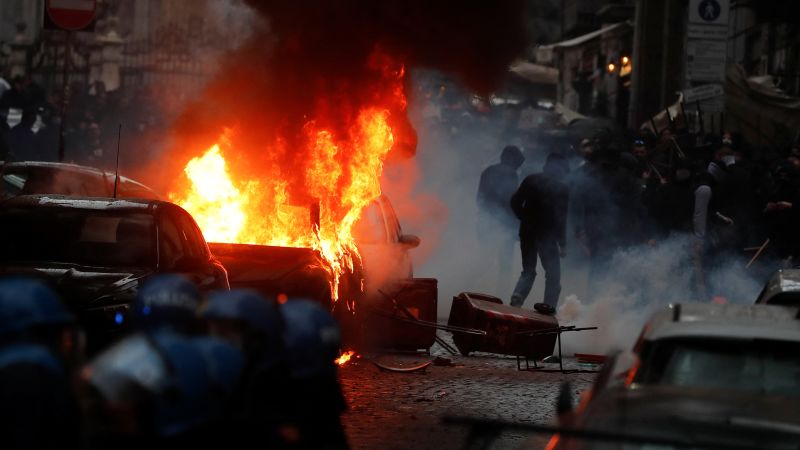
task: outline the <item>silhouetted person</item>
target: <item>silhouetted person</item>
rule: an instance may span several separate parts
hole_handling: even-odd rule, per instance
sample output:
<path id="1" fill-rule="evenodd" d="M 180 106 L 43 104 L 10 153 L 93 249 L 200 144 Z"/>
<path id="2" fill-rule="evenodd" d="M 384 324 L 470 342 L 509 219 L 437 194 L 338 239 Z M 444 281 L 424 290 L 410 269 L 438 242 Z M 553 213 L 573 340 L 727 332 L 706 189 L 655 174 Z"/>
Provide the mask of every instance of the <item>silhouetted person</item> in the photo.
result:
<path id="1" fill-rule="evenodd" d="M 557 305 L 561 289 L 560 280 L 560 257 L 565 256 L 566 242 L 566 223 L 569 195 L 568 186 L 563 182 L 569 170 L 565 157 L 558 154 L 549 154 L 542 173 L 531 175 L 525 178 L 511 200 L 511 206 L 520 223 L 519 233 L 522 256 L 523 270 L 513 292 L 511 299 L 511 306 L 522 306 L 532 288 L 536 275 L 537 256 L 541 259 L 546 279 L 545 284 L 544 303 L 553 307 Z"/>
<path id="2" fill-rule="evenodd" d="M 12 153 L 17 160 L 38 160 L 40 155 L 38 146 L 39 142 L 32 128 L 36 120 L 36 111 L 32 109 L 27 109 L 23 111 L 21 121 L 6 133 L 5 140 L 9 152 Z"/>
<path id="3" fill-rule="evenodd" d="M 498 290 L 506 284 L 502 281 L 511 274 L 511 264 L 513 260 L 513 248 L 514 242 L 513 235 L 517 221 L 509 203 L 511 198 L 518 186 L 518 176 L 517 171 L 524 161 L 524 157 L 518 147 L 511 145 L 504 148 L 501 154 L 500 163 L 488 167 L 481 174 L 477 196 L 478 214 L 478 238 L 482 248 L 481 255 L 490 260 L 486 263 L 495 263 L 498 269 L 496 282 Z"/>

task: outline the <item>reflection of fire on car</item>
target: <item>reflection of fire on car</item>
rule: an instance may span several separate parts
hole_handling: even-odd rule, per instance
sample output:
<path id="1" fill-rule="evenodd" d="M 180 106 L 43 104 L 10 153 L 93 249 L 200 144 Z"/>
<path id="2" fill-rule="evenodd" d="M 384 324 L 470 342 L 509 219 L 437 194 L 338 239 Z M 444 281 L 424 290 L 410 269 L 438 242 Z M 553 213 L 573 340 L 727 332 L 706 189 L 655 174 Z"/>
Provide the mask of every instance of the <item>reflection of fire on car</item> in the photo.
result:
<path id="1" fill-rule="evenodd" d="M 3 185 L 0 194 L 3 198 L 7 198 L 19 195 L 48 194 L 85 197 L 112 197 L 114 193 L 115 174 L 95 168 L 65 163 L 30 161 L 23 162 L 0 162 L 0 177 Z M 117 198 L 136 198 L 157 199 L 161 198 L 158 194 L 148 187 L 127 177 L 120 176 L 117 191 Z"/>
<path id="2" fill-rule="evenodd" d="M 127 310 L 141 284 L 152 275 L 165 272 L 181 273 L 191 279 L 203 291 L 228 288 L 227 275 L 224 268 L 211 254 L 200 230 L 191 216 L 179 206 L 164 201 L 135 199 L 83 198 L 43 195 L 13 197 L 0 203 L 0 275 L 33 276 L 49 282 L 62 296 L 89 332 L 91 346 L 99 345 L 109 336 L 105 333 L 122 329 L 126 323 Z M 91 342 L 93 335 L 101 342 Z"/>
<path id="3" fill-rule="evenodd" d="M 778 271 L 769 279 L 756 301 L 757 304 L 764 304 L 794 306 L 800 306 L 800 269 L 786 269 Z"/>
<path id="4" fill-rule="evenodd" d="M 720 448 L 783 448 L 789 442 L 800 443 L 800 411 L 796 406 L 800 393 L 800 318 L 797 308 L 761 305 L 674 304 L 654 316 L 645 326 L 632 352 L 623 352 L 610 357 L 576 411 L 560 416 L 559 426 L 586 431 L 599 431 L 617 437 L 616 443 L 625 442 L 637 444 L 627 448 L 647 448 L 661 440 L 665 448 L 673 448 L 679 443 L 698 448 L 710 445 Z M 605 448 L 585 439 L 573 439 L 566 436 L 554 437 L 549 448 Z"/>
<path id="5" fill-rule="evenodd" d="M 366 339 L 373 344 L 385 347 L 417 349 L 432 346 L 435 335 L 433 328 L 427 328 L 421 333 L 409 320 L 436 321 L 437 292 L 435 280 L 413 278 L 413 268 L 408 250 L 419 245 L 420 240 L 417 236 L 403 234 L 400 224 L 388 198 L 382 195 L 373 201 L 363 212 L 352 231 L 362 260 L 355 259 L 352 273 L 346 272 L 340 279 L 336 302 L 331 292 L 329 272 L 325 260 L 314 249 L 223 243 L 209 243 L 210 250 L 228 270 L 231 287 L 250 288 L 270 297 L 286 296 L 312 298 L 334 311 L 343 326 L 346 342 L 357 347 Z M 309 226 L 319 225 L 315 221 L 314 208 L 311 208 Z M 394 320 L 385 316 L 399 315 L 403 320 Z M 407 325 L 411 332 L 397 332 Z M 363 330 L 368 315 L 372 322 Z M 391 324 L 390 329 L 375 324 Z M 377 311 L 378 316 L 368 314 Z"/>

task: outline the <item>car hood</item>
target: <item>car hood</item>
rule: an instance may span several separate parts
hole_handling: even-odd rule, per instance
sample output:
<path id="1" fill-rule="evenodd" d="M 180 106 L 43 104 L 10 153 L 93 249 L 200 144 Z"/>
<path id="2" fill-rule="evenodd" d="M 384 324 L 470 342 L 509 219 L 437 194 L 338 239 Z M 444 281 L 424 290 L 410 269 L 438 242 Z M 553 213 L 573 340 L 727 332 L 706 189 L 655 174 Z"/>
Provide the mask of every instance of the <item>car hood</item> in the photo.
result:
<path id="1" fill-rule="evenodd" d="M 279 281 L 296 272 L 326 267 L 326 262 L 311 248 L 302 248 L 220 243 L 209 243 L 209 247 L 212 253 L 225 267 L 232 283 L 236 281 L 263 280 Z"/>
<path id="2" fill-rule="evenodd" d="M 125 303 L 133 300 L 143 279 L 153 273 L 153 269 L 128 269 L 84 267 L 42 263 L 26 265 L 7 265 L 0 267 L 0 275 L 9 275 L 24 276 L 41 279 L 46 282 L 60 294 L 68 306 L 78 310 L 88 308 Z"/>
<path id="3" fill-rule="evenodd" d="M 800 413 L 797 409 L 797 397 L 771 396 L 752 393 L 713 390 L 671 386 L 641 386 L 627 389 L 612 389 L 591 400 L 585 411 L 576 416 L 574 425 L 581 428 L 647 436 L 696 442 L 728 443 L 733 447 L 750 445 L 754 448 L 774 448 L 800 439 Z"/>

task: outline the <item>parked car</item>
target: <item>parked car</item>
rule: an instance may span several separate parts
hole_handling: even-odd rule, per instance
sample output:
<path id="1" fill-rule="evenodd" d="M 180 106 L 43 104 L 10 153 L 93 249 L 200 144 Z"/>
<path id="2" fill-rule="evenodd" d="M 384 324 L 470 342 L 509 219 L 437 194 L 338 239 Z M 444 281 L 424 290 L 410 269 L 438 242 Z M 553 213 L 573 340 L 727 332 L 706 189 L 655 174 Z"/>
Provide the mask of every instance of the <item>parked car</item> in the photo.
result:
<path id="1" fill-rule="evenodd" d="M 766 305 L 698 304 L 674 304 L 656 314 L 647 323 L 631 352 L 623 352 L 612 356 L 602 370 L 592 388 L 592 392 L 622 384 L 632 386 L 669 385 L 740 392 L 752 391 L 800 396 L 800 342 L 800 319 L 797 308 Z"/>
<path id="2" fill-rule="evenodd" d="M 46 281 L 61 294 L 69 307 L 75 312 L 91 338 L 98 338 L 97 344 L 103 341 L 107 334 L 123 329 L 126 323 L 128 308 L 141 284 L 151 275 L 167 272 L 180 273 L 194 281 L 202 291 L 229 288 L 226 270 L 211 254 L 200 230 L 191 216 L 179 206 L 164 201 L 138 199 L 80 198 L 46 195 L 16 196 L 0 203 L 0 276 L 16 275 L 37 277 Z"/>
<path id="3" fill-rule="evenodd" d="M 553 436 L 546 448 L 550 450 L 611 450 L 624 449 L 628 450 L 717 449 L 721 450 L 750 449 L 780 449 L 795 448 L 800 440 L 800 413 L 797 407 L 797 397 L 751 393 L 735 393 L 705 389 L 687 389 L 681 386 L 658 385 L 640 389 L 615 389 L 605 390 L 578 412 L 562 418 L 558 425 L 562 432 Z"/>
<path id="4" fill-rule="evenodd" d="M 768 281 L 759 295 L 756 301 L 757 304 L 788 305 L 795 306 L 800 306 L 800 269 L 784 269 L 776 272 Z"/>
<path id="5" fill-rule="evenodd" d="M 86 197 L 113 197 L 116 174 L 91 167 L 65 163 L 33 161 L 22 162 L 0 162 L 0 178 L 2 178 L 2 197 L 7 198 L 19 195 L 46 194 Z M 124 176 L 120 176 L 117 188 L 117 198 L 131 198 L 162 199 L 157 193 L 143 184 Z"/>
<path id="6" fill-rule="evenodd" d="M 761 305 L 674 304 L 656 314 L 645 326 L 632 351 L 619 353 L 609 358 L 591 389 L 585 394 L 577 410 L 560 416 L 559 425 L 569 430 L 605 434 L 602 438 L 570 437 L 569 433 L 553 436 L 549 449 L 619 448 L 622 442 L 625 448 L 675 448 L 689 446 L 693 448 L 784 448 L 791 443 L 800 442 L 800 410 L 795 406 L 800 398 L 800 314 L 798 308 Z"/>

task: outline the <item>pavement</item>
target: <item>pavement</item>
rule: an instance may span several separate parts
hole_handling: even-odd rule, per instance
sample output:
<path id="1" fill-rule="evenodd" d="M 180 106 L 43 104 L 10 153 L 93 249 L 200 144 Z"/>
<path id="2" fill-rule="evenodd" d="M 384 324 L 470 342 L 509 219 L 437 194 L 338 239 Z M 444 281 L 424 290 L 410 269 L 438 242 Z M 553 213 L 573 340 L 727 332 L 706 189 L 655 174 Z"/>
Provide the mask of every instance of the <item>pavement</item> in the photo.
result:
<path id="1" fill-rule="evenodd" d="M 575 393 L 576 403 L 581 392 L 590 386 L 595 375 L 591 373 L 577 373 L 567 374 L 517 370 L 516 357 L 481 353 L 474 353 L 468 357 L 450 355 L 436 343 L 431 349 L 431 355 L 397 355 L 381 356 L 382 360 L 408 366 L 440 356 L 444 365 L 430 365 L 423 371 L 411 373 L 398 373 L 381 370 L 367 358 L 356 359 L 340 369 L 340 379 L 349 408 L 342 418 L 352 449 L 428 449 L 441 450 L 465 448 L 468 429 L 461 426 L 442 424 L 442 417 L 447 415 L 477 417 L 527 423 L 546 424 L 554 417 L 556 400 L 562 382 L 569 381 Z M 493 444 L 492 449 L 544 448 L 550 436 L 535 436 L 514 432 L 503 432 Z M 565 368 L 582 369 L 598 369 L 594 366 L 579 366 L 573 358 L 564 358 Z M 448 334 L 440 332 L 439 336 L 452 343 Z M 557 369 L 559 364 L 546 364 L 547 369 Z"/>

